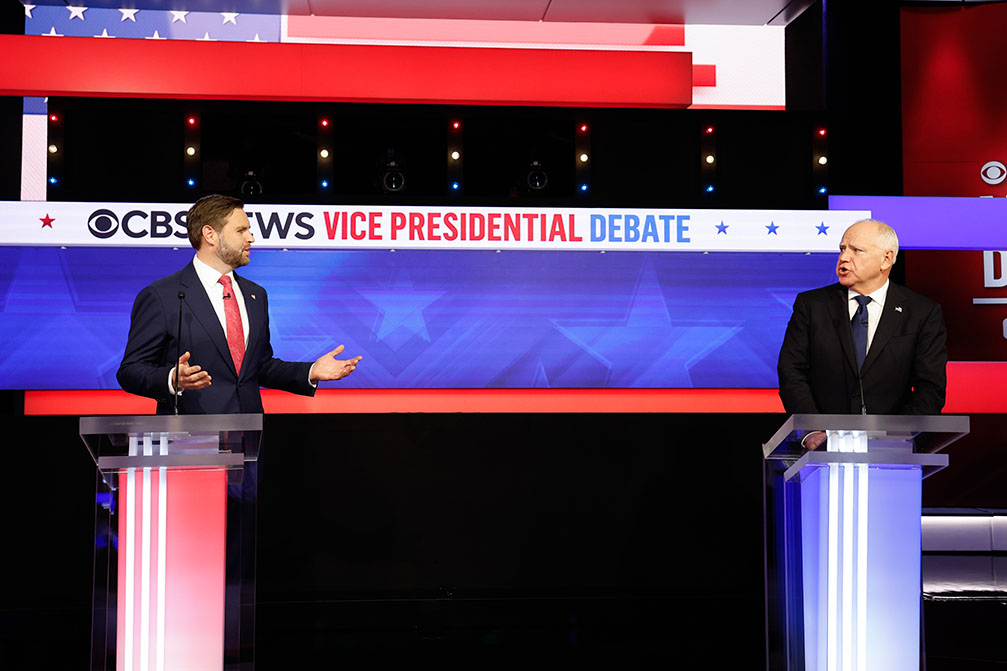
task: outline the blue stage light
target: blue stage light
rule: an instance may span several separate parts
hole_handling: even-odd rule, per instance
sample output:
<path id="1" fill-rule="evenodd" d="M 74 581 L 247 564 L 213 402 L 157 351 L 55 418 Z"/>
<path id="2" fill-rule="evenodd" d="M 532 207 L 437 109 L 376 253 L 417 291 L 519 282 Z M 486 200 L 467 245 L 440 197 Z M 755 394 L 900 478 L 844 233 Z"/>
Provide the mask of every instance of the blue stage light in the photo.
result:
<path id="1" fill-rule="evenodd" d="M 708 185 L 706 188 L 706 192 L 708 193 L 712 193 L 714 190 L 714 186 L 712 185 Z"/>
<path id="2" fill-rule="evenodd" d="M 580 187 L 580 191 L 584 192 L 588 191 L 588 185 L 586 184 L 581 184 Z"/>
<path id="3" fill-rule="evenodd" d="M 193 179 L 191 178 L 187 180 L 187 184 L 189 187 L 193 187 L 196 185 L 196 181 Z"/>
<path id="4" fill-rule="evenodd" d="M 326 180 L 322 180 L 321 183 L 321 187 L 324 188 L 328 188 L 329 184 L 330 183 Z"/>
<path id="5" fill-rule="evenodd" d="M 818 189 L 818 193 L 823 195 L 827 193 L 827 188 L 823 186 Z"/>
<path id="6" fill-rule="evenodd" d="M 58 183 L 58 181 L 56 177 L 50 177 L 48 181 L 49 181 L 49 183 L 54 185 Z"/>
<path id="7" fill-rule="evenodd" d="M 451 188 L 454 190 L 459 190 L 460 188 L 460 183 L 456 181 L 452 183 Z"/>

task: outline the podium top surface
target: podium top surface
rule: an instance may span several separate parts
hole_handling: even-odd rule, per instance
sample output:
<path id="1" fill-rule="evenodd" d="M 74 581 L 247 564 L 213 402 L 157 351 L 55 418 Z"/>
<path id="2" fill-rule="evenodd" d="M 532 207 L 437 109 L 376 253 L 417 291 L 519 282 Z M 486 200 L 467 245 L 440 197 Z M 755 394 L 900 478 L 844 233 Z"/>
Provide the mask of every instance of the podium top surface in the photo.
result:
<path id="1" fill-rule="evenodd" d="M 866 433 L 870 440 L 910 443 L 914 452 L 930 453 L 939 451 L 968 433 L 970 429 L 969 416 L 953 415 L 848 415 L 824 414 L 795 414 L 790 416 L 770 440 L 763 445 L 764 457 L 768 459 L 791 459 L 800 457 L 806 450 L 801 445 L 801 441 L 806 434 L 813 431 L 857 431 Z"/>
<path id="2" fill-rule="evenodd" d="M 129 416 L 102 416 L 80 417 L 79 429 L 80 435 L 117 434 L 132 434 L 154 432 L 177 432 L 200 433 L 226 431 L 262 431 L 262 414 L 203 414 L 201 415 L 151 415 Z"/>

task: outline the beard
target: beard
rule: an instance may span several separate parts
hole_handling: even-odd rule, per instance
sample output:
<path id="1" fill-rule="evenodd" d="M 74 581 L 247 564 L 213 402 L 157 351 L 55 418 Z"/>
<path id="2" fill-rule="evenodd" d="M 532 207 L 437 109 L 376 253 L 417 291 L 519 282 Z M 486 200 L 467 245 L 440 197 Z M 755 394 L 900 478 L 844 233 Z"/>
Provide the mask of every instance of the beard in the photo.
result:
<path id="1" fill-rule="evenodd" d="M 233 247 L 228 244 L 225 238 L 221 235 L 220 242 L 217 248 L 216 253 L 219 259 L 224 263 L 228 265 L 232 268 L 237 268 L 249 264 L 249 259 L 245 257 L 242 248 L 238 247 Z"/>

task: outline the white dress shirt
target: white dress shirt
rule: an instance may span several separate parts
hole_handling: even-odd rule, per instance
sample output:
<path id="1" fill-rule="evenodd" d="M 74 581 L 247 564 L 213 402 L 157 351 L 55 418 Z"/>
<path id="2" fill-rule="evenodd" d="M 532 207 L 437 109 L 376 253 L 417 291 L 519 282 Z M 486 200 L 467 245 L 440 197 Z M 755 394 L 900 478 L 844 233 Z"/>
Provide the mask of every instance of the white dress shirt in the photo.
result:
<path id="1" fill-rule="evenodd" d="M 872 341 L 881 317 L 889 286 L 889 282 L 887 279 L 883 286 L 871 294 L 867 294 L 872 299 L 866 306 L 868 314 L 867 352 L 869 352 Z M 859 305 L 856 298 L 859 294 L 851 289 L 848 289 L 848 300 L 849 316 L 851 321 Z"/>

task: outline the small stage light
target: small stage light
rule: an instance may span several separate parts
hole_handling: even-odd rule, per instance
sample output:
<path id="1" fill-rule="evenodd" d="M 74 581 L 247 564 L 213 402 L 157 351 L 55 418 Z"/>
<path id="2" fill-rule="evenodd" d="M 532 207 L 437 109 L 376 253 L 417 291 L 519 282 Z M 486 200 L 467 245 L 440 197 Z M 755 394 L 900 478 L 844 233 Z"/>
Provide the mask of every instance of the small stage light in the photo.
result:
<path id="1" fill-rule="evenodd" d="M 459 190 L 460 188 L 460 183 L 456 181 L 451 183 L 451 188 L 454 190 Z"/>
<path id="2" fill-rule="evenodd" d="M 708 185 L 705 190 L 706 190 L 707 193 L 712 193 L 714 190 L 714 186 L 712 185 Z"/>
<path id="3" fill-rule="evenodd" d="M 189 126 L 195 126 L 197 121 L 195 117 L 191 116 L 187 118 L 187 122 Z"/>
<path id="4" fill-rule="evenodd" d="M 579 130 L 581 133 L 585 133 L 589 130 L 589 126 L 587 124 L 583 124 L 579 126 Z"/>
<path id="5" fill-rule="evenodd" d="M 323 118 L 322 120 L 321 118 L 320 125 L 323 127 L 327 127 L 330 125 L 330 121 L 327 119 Z"/>
<path id="6" fill-rule="evenodd" d="M 49 115 L 49 120 L 54 123 L 58 123 L 59 119 L 58 115 L 54 114 Z"/>
<path id="7" fill-rule="evenodd" d="M 322 159 L 326 159 L 329 157 L 330 153 L 327 149 L 322 149 L 319 154 Z"/>
<path id="8" fill-rule="evenodd" d="M 460 152 L 456 151 L 452 151 L 450 155 L 450 157 L 454 160 L 458 160 L 460 157 Z"/>
<path id="9" fill-rule="evenodd" d="M 707 134 L 713 134 L 715 130 L 713 126 L 707 126 L 705 130 L 706 135 Z"/>
<path id="10" fill-rule="evenodd" d="M 196 149 L 194 146 L 190 146 L 186 148 L 186 154 L 191 157 L 195 155 L 196 153 Z"/>
<path id="11" fill-rule="evenodd" d="M 58 183 L 58 179 L 55 177 L 50 177 L 48 180 L 50 184 L 54 185 Z"/>
<path id="12" fill-rule="evenodd" d="M 707 154 L 705 158 L 705 162 L 708 164 L 713 164 L 715 161 L 715 156 L 712 154 Z"/>
<path id="13" fill-rule="evenodd" d="M 58 146 L 54 144 L 49 144 L 48 149 L 49 153 L 54 154 L 58 152 Z"/>
<path id="14" fill-rule="evenodd" d="M 817 134 L 822 137 L 826 136 L 827 132 L 825 128 L 822 128 L 818 129 Z"/>
<path id="15" fill-rule="evenodd" d="M 405 176 L 398 162 L 395 159 L 386 161 L 381 178 L 381 186 L 384 191 L 388 193 L 394 193 L 402 191 L 405 186 Z"/>
<path id="16" fill-rule="evenodd" d="M 823 195 L 827 193 L 827 188 L 823 186 L 818 189 L 818 193 Z"/>
<path id="17" fill-rule="evenodd" d="M 330 183 L 326 180 L 322 180 L 321 182 L 321 186 L 324 190 L 324 188 L 328 188 L 329 184 Z"/>
<path id="18" fill-rule="evenodd" d="M 823 155 L 818 158 L 818 164 L 823 166 L 827 164 L 828 160 L 826 156 Z"/>
<path id="19" fill-rule="evenodd" d="M 581 184 L 579 188 L 580 188 L 580 191 L 584 192 L 588 191 L 588 185 L 586 184 Z"/>
<path id="20" fill-rule="evenodd" d="M 451 124 L 452 129 L 455 130 L 459 130 L 461 125 L 459 121 L 453 121 Z"/>
<path id="21" fill-rule="evenodd" d="M 526 182 L 530 189 L 537 191 L 544 189 L 548 184 L 548 175 L 539 161 L 536 160 L 531 162 L 529 171 L 526 177 Z"/>
<path id="22" fill-rule="evenodd" d="M 579 159 L 581 163 L 587 163 L 589 159 L 589 155 L 586 153 L 582 153 L 579 155 Z"/>
<path id="23" fill-rule="evenodd" d="M 194 187 L 196 183 L 195 179 L 191 178 L 187 180 L 187 185 L 190 187 Z"/>

